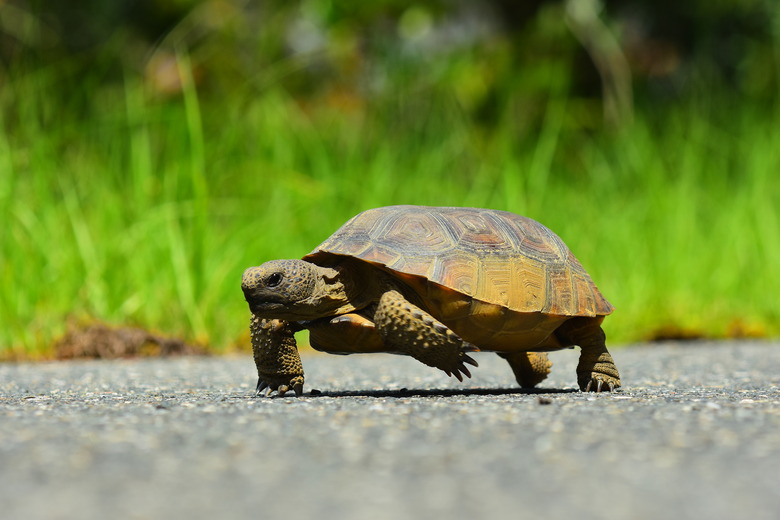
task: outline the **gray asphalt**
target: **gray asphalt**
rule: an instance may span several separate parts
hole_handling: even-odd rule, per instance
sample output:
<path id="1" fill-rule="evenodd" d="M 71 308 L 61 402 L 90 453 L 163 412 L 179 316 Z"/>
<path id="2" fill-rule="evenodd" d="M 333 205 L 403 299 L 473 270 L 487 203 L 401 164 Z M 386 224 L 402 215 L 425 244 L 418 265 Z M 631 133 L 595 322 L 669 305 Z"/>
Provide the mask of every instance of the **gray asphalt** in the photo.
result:
<path id="1" fill-rule="evenodd" d="M 614 394 L 589 395 L 574 391 L 576 351 L 553 353 L 553 374 L 537 394 L 515 390 L 509 367 L 494 355 L 479 353 L 473 379 L 462 384 L 410 359 L 391 356 L 351 356 L 303 355 L 308 385 L 304 397 L 254 398 L 254 369 L 251 358 L 194 358 L 0 365 L 0 517 L 4 519 L 310 518 L 327 519 L 471 518 L 652 519 L 778 519 L 780 515 L 780 343 L 700 343 L 688 345 L 637 346 L 613 350 L 626 389 Z"/>

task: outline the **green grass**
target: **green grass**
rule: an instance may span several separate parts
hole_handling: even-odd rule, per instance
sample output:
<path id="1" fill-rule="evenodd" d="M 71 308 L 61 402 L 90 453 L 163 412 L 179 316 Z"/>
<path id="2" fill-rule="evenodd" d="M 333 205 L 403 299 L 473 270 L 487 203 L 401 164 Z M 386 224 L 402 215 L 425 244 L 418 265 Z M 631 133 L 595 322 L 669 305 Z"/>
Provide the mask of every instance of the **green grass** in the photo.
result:
<path id="1" fill-rule="evenodd" d="M 769 335 L 780 334 L 780 308 L 775 291 L 780 285 L 776 261 L 780 253 L 778 113 L 759 107 L 727 108 L 727 103 L 688 102 L 671 111 L 638 111 L 633 125 L 618 132 L 588 132 L 577 126 L 573 100 L 554 98 L 547 103 L 542 126 L 529 132 L 508 115 L 492 130 L 481 128 L 460 112 L 454 96 L 401 93 L 384 99 L 304 106 L 280 88 L 236 88 L 229 101 L 213 95 L 204 100 L 190 81 L 179 98 L 157 99 L 129 72 L 123 85 L 90 87 L 91 103 L 71 106 L 51 99 L 56 78 L 43 69 L 15 77 L 0 96 L 0 356 L 38 357 L 51 355 L 52 343 L 69 325 L 94 321 L 138 325 L 207 344 L 216 353 L 247 344 L 247 311 L 239 286 L 242 269 L 267 259 L 303 256 L 353 214 L 367 208 L 392 204 L 465 205 L 509 210 L 535 218 L 553 229 L 567 242 L 617 309 L 604 325 L 613 344 L 640 340 L 665 327 L 717 336 L 747 331 Z M 178 60 L 185 81 L 190 73 L 186 54 Z"/>

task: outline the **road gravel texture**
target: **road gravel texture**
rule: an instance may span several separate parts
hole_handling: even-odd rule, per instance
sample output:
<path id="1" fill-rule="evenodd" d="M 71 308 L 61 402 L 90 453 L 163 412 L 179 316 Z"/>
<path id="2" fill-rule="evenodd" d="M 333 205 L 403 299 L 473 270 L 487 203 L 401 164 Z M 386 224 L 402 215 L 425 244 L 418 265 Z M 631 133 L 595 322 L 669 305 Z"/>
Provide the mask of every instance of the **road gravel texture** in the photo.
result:
<path id="1" fill-rule="evenodd" d="M 493 354 L 476 354 L 481 367 L 463 384 L 408 358 L 380 355 L 343 357 L 303 353 L 308 385 L 304 397 L 254 398 L 255 373 L 251 357 L 157 359 L 0 365 L 0 519 L 202 519 L 211 518 L 358 519 L 473 518 L 594 519 L 780 519 L 780 343 L 700 343 L 626 347 L 613 352 L 626 388 L 621 393 L 592 395 L 575 391 L 576 350 L 552 353 L 553 373 L 538 392 L 517 391 L 508 365 Z"/>

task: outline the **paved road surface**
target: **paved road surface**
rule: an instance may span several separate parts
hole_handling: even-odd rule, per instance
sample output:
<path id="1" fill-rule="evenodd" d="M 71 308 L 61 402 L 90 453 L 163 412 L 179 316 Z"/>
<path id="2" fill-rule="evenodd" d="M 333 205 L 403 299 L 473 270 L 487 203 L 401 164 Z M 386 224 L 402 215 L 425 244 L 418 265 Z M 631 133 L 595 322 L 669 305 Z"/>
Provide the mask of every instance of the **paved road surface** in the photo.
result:
<path id="1" fill-rule="evenodd" d="M 624 348 L 613 352 L 627 388 L 613 395 L 590 395 L 574 392 L 576 351 L 553 353 L 554 371 L 541 393 L 515 391 L 509 366 L 492 354 L 477 354 L 481 366 L 464 385 L 405 357 L 306 355 L 307 395 L 301 398 L 254 399 L 254 369 L 250 357 L 0 365 L 0 519 L 204 519 L 208 518 L 325 519 L 490 518 L 609 519 L 780 519 L 780 343 L 705 343 L 686 346 L 663 345 Z"/>

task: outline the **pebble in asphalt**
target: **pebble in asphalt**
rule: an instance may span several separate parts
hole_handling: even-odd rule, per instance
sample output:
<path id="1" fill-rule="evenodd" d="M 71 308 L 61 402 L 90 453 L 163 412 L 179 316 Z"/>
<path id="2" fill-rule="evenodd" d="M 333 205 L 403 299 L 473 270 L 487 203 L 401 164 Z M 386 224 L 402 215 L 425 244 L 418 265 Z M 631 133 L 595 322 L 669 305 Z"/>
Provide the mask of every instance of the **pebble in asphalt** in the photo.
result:
<path id="1" fill-rule="evenodd" d="M 619 393 L 592 395 L 574 391 L 577 351 L 552 353 L 553 373 L 538 392 L 517 391 L 508 365 L 493 354 L 478 354 L 474 378 L 461 384 L 408 358 L 381 355 L 340 357 L 303 353 L 308 385 L 304 397 L 255 398 L 252 358 L 193 358 L 0 365 L 0 517 L 7 519 L 286 518 L 391 519 L 439 516 L 451 518 L 684 519 L 780 519 L 780 343 L 723 343 L 639 346 L 613 350 L 626 388 Z"/>

